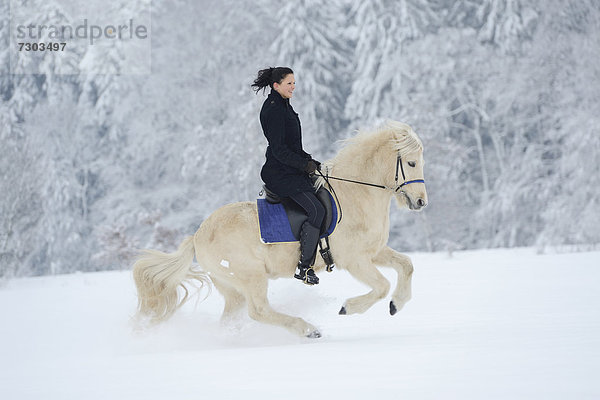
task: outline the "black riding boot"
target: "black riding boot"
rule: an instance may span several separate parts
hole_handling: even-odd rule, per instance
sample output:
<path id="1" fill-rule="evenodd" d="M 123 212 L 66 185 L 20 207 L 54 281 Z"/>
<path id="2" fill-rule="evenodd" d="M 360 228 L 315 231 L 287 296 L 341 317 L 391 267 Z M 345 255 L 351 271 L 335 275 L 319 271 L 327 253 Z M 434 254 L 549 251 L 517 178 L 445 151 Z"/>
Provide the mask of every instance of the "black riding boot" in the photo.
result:
<path id="1" fill-rule="evenodd" d="M 300 234 L 300 243 L 301 249 L 300 259 L 294 277 L 301 280 L 306 284 L 311 285 L 319 284 L 319 279 L 315 274 L 313 266 L 320 234 L 320 229 L 314 226 L 307 221 L 302 226 Z"/>

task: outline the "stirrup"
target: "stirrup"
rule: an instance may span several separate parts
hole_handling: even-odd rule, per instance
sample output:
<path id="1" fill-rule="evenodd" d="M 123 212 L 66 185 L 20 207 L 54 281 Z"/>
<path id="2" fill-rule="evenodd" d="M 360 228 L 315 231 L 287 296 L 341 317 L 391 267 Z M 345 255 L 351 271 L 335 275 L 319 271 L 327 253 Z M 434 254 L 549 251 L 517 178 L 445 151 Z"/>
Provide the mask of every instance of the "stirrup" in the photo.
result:
<path id="1" fill-rule="evenodd" d="M 302 266 L 298 264 L 294 278 L 301 280 L 308 285 L 315 285 L 319 283 L 319 278 L 315 275 L 314 270 L 312 266 L 306 267 Z"/>
<path id="2" fill-rule="evenodd" d="M 320 239 L 318 244 L 320 249 L 319 251 L 326 265 L 326 271 L 328 272 L 332 272 L 335 267 L 335 263 L 333 260 L 333 258 L 330 250 L 328 236 L 327 236 L 323 239 L 325 239 L 325 246 L 323 246 L 322 239 Z"/>

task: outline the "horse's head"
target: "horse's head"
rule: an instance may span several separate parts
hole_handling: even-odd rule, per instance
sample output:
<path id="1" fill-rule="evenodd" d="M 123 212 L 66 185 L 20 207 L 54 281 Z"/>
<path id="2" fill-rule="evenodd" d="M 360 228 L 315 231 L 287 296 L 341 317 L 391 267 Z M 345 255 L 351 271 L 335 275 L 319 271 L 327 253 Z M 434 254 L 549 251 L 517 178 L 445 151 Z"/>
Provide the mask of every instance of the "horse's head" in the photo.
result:
<path id="1" fill-rule="evenodd" d="M 392 144 L 382 157 L 386 159 L 385 166 L 388 171 L 385 177 L 389 187 L 393 188 L 397 204 L 401 207 L 407 207 L 412 210 L 419 211 L 426 206 L 428 201 L 426 189 L 424 181 L 424 169 L 423 146 L 421 140 L 409 125 L 395 121 L 388 121 L 383 129 L 389 130 L 392 135 Z M 391 166 L 395 166 L 393 176 L 391 172 Z"/>
<path id="2" fill-rule="evenodd" d="M 364 131 L 349 139 L 343 140 L 346 144 L 335 158 L 324 165 L 327 171 L 335 170 L 332 176 L 336 175 L 335 171 L 341 171 L 345 179 L 358 184 L 385 189 L 392 192 L 399 206 L 418 211 L 427 205 L 427 195 L 424 180 L 423 170 L 424 164 L 422 142 L 409 125 L 394 121 L 388 121 L 384 125 L 373 131 Z M 321 185 L 325 182 L 321 177 L 316 184 Z"/>

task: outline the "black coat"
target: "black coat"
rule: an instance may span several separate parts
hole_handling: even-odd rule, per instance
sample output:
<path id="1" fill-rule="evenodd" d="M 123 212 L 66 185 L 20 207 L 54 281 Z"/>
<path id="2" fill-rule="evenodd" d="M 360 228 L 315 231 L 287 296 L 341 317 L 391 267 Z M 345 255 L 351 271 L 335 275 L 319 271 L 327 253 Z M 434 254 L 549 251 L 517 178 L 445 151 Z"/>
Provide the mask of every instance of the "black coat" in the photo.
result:
<path id="1" fill-rule="evenodd" d="M 301 125 L 297 114 L 293 109 L 288 99 L 285 99 L 273 89 L 263 104 L 260 114 L 260 120 L 263 132 L 268 141 L 268 146 L 266 152 L 266 161 L 261 170 L 261 178 L 269 189 L 280 196 L 287 197 L 295 193 L 307 191 L 314 191 L 313 186 L 308 174 L 304 171 L 312 155 L 305 152 L 302 147 Z"/>

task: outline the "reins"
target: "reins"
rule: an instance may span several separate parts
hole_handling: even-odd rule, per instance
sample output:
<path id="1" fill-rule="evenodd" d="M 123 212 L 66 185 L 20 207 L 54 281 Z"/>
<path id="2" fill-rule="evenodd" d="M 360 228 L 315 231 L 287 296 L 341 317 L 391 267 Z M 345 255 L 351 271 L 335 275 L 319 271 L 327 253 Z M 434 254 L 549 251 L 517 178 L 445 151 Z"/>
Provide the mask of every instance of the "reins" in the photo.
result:
<path id="1" fill-rule="evenodd" d="M 333 179 L 344 180 L 343 178 L 330 177 L 327 171 L 326 175 L 323 175 L 319 168 L 316 171 L 325 181 L 329 187 L 330 190 L 333 194 L 339 210 L 339 218 L 337 223 L 339 224 L 341 222 L 342 218 L 342 211 L 341 204 L 339 200 L 335 191 L 331 185 L 329 181 L 329 178 Z"/>
<path id="2" fill-rule="evenodd" d="M 333 176 L 328 176 L 330 175 L 324 176 L 319 170 L 319 175 L 323 177 L 327 182 L 327 179 L 331 179 L 348 182 L 364 185 L 375 187 L 383 189 L 387 189 L 387 187 L 382 185 L 375 184 L 366 182 L 358 181 L 342 178 L 335 177 Z"/>
<path id="3" fill-rule="evenodd" d="M 425 183 L 424 179 L 406 180 L 405 174 L 400 153 L 398 151 L 395 173 L 395 180 L 396 188 L 394 189 L 387 186 L 367 182 L 336 177 L 329 175 L 327 170 L 325 175 L 319 170 L 317 170 L 318 174 L 324 179 L 334 196 L 339 209 L 340 217 L 337 223 L 340 223 L 342 219 L 342 208 L 336 193 L 328 180 L 331 179 L 352 183 L 374 187 L 386 190 L 391 190 L 395 193 L 399 191 L 403 187 L 409 184 L 416 183 Z M 398 184 L 399 172 L 401 172 L 404 183 Z"/>

